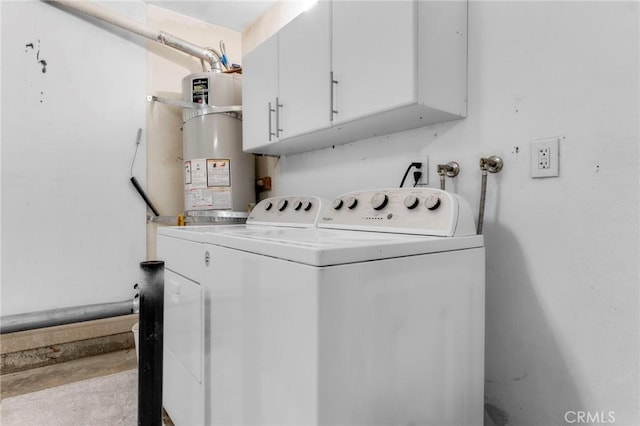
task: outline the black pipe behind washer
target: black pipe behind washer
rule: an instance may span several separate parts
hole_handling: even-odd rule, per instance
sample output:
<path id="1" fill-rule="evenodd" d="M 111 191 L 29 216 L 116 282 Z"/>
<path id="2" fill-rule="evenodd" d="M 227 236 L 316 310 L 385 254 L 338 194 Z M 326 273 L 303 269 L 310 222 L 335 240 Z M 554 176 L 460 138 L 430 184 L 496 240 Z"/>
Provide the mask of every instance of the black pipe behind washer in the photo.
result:
<path id="1" fill-rule="evenodd" d="M 139 338 L 138 387 L 138 426 L 153 426 L 162 425 L 162 391 L 163 369 L 163 320 L 164 298 L 164 261 L 146 261 L 140 263 L 145 278 L 140 289 Z"/>

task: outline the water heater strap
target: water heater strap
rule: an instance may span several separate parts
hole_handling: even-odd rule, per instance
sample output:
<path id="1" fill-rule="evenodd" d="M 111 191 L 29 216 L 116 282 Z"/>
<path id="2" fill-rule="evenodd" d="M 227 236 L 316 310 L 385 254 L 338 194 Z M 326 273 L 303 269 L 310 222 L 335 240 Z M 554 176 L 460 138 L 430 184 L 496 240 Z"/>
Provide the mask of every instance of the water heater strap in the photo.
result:
<path id="1" fill-rule="evenodd" d="M 186 101 L 163 98 L 151 95 L 147 95 L 147 101 L 152 102 L 158 102 L 173 106 L 184 108 L 199 109 L 207 109 L 208 107 L 207 105 Z"/>
<path id="2" fill-rule="evenodd" d="M 183 124 L 190 120 L 197 117 L 210 114 L 227 114 L 231 116 L 240 120 L 242 119 L 242 106 L 226 106 L 222 107 L 218 107 L 206 108 L 194 111 L 188 112 L 183 115 Z"/>
<path id="3" fill-rule="evenodd" d="M 241 105 L 226 106 L 217 106 L 205 105 L 188 101 L 168 99 L 159 97 L 152 95 L 147 95 L 147 101 L 152 102 L 158 102 L 177 107 L 192 109 L 193 111 L 183 114 L 183 123 L 193 118 L 204 115 L 211 114 L 233 114 L 234 119 L 235 118 L 241 119 L 242 107 Z"/>

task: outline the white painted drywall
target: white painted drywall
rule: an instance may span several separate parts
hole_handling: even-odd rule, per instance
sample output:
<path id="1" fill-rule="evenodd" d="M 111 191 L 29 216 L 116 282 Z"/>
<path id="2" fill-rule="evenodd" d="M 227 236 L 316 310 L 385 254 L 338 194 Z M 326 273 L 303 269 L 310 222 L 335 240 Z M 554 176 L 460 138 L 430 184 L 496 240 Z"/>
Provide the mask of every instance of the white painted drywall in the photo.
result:
<path id="1" fill-rule="evenodd" d="M 275 194 L 310 193 L 328 197 L 359 188 L 396 187 L 409 160 L 429 155 L 431 186 L 438 186 L 434 165 L 458 160 L 463 170 L 448 188 L 465 196 L 477 210 L 480 184 L 479 157 L 498 154 L 506 161 L 503 173 L 489 176 L 485 229 L 487 256 L 486 289 L 486 424 L 539 426 L 577 423 L 579 410 L 598 417 L 601 424 L 611 423 L 610 411 L 617 425 L 636 426 L 640 424 L 639 405 L 639 180 L 640 111 L 639 2 L 473 2 L 469 3 L 469 108 L 466 120 L 386 136 L 319 151 L 281 157 L 267 173 L 274 176 Z M 531 140 L 560 135 L 560 177 L 538 180 L 529 178 Z M 269 14 L 253 27 L 281 26 L 276 14 Z M 253 45 L 257 44 L 255 30 L 245 32 Z"/>
<path id="2" fill-rule="evenodd" d="M 133 170 L 139 181 L 145 183 L 146 132 L 145 113 L 146 50 L 144 41 L 107 25 L 92 22 L 42 1 L 1 2 L 2 110 L 2 247 L 1 308 L 3 316 L 48 309 L 125 300 L 133 297 L 133 284 L 141 278 L 139 263 L 145 259 L 145 206 L 129 181 L 138 127 L 143 129 L 142 141 Z M 145 19 L 144 2 L 107 2 L 100 5 L 141 21 Z"/>

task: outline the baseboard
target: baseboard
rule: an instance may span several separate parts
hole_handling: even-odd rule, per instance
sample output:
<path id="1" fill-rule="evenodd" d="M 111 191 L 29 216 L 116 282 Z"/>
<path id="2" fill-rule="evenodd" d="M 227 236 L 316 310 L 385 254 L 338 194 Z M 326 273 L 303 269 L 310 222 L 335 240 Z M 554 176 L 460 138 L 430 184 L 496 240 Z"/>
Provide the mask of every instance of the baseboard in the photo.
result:
<path id="1" fill-rule="evenodd" d="M 138 321 L 138 314 L 122 316 L 83 322 L 5 334 L 0 336 L 0 370 L 2 374 L 6 374 L 89 356 L 93 356 L 101 354 L 135 347 L 131 327 Z"/>

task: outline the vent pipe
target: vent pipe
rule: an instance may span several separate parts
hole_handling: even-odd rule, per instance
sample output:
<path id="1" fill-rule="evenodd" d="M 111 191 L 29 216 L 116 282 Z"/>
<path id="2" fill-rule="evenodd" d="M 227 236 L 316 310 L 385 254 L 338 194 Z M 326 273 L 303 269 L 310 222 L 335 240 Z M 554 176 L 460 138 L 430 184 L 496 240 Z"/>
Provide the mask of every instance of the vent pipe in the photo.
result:
<path id="1" fill-rule="evenodd" d="M 206 62 L 210 65 L 211 71 L 216 72 L 221 72 L 221 56 L 215 49 L 200 47 L 170 34 L 152 29 L 143 24 L 132 19 L 96 5 L 88 1 L 58 0 L 49 0 L 51 3 L 59 5 L 63 8 L 69 9 L 99 20 L 116 26 L 126 30 L 198 58 Z"/>
<path id="2" fill-rule="evenodd" d="M 133 300 L 125 300 L 127 301 L 62 308 L 21 314 L 8 315 L 0 317 L 0 334 L 3 334 L 74 323 L 118 316 L 127 315 L 135 312 L 137 301 Z"/>

